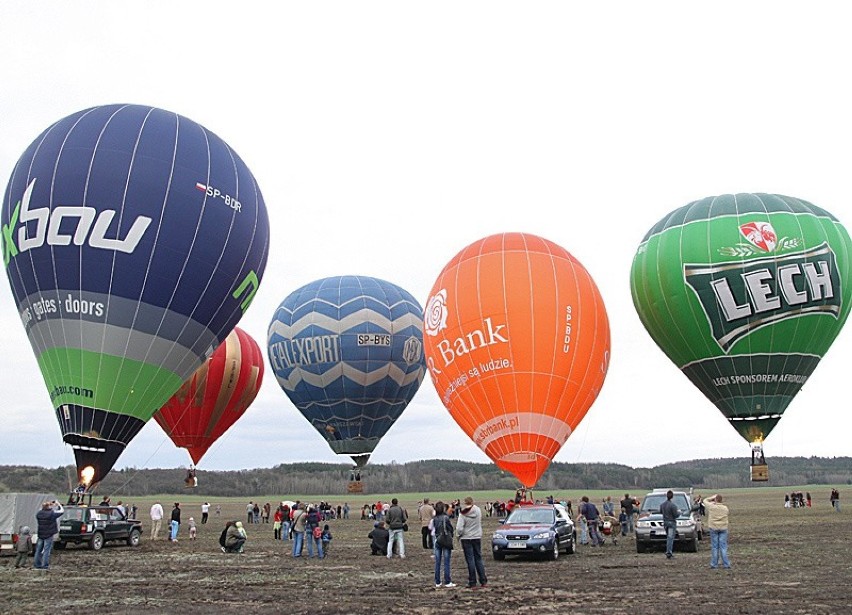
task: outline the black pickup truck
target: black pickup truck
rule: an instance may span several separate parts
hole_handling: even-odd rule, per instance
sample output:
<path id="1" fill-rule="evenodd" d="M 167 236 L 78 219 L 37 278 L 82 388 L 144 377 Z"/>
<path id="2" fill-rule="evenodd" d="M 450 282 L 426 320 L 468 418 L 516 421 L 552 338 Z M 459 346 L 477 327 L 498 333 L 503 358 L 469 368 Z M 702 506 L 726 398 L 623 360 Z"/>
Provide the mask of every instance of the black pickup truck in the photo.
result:
<path id="1" fill-rule="evenodd" d="M 112 506 L 66 506 L 63 515 L 59 520 L 59 535 L 53 547 L 57 549 L 64 549 L 68 543 L 79 544 L 85 544 L 92 550 L 100 550 L 107 541 L 121 541 L 131 546 L 139 546 L 142 534 L 142 526 L 141 521 L 133 519 L 127 519 L 121 508 Z"/>

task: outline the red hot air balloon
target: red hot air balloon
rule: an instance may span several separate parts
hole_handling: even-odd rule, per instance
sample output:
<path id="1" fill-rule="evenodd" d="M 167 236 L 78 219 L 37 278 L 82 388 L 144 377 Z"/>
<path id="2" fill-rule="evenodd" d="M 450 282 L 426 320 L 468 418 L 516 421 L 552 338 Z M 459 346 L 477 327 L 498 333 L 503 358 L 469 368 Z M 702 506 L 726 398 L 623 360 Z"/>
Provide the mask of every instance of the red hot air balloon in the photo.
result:
<path id="1" fill-rule="evenodd" d="M 155 419 L 170 437 L 176 446 L 187 449 L 193 461 L 196 465 L 213 443 L 239 419 L 256 397 L 262 382 L 264 370 L 263 357 L 260 346 L 246 333 L 237 326 L 210 357 L 155 415 Z"/>
<path id="2" fill-rule="evenodd" d="M 608 320 L 602 297 L 587 270 L 566 249 L 533 234 L 507 233 L 484 238 L 463 249 L 444 268 L 432 289 L 424 313 L 424 347 L 428 367 L 439 396 L 453 418 L 474 442 L 501 468 L 514 474 L 525 487 L 533 487 L 595 400 L 603 384 L 608 367 L 610 340 Z"/>

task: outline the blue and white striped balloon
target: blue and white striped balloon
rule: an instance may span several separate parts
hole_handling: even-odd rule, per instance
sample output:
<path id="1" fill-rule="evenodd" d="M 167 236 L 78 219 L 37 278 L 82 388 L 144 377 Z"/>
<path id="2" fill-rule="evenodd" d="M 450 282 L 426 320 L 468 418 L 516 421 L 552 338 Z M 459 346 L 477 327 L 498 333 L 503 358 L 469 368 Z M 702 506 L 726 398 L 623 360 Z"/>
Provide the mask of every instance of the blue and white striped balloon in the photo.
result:
<path id="1" fill-rule="evenodd" d="M 334 453 L 350 455 L 358 466 L 364 465 L 380 440 L 398 418 L 417 392 L 425 373 L 422 331 L 422 308 L 412 295 L 395 284 L 372 277 L 350 275 L 320 279 L 303 286 L 286 297 L 277 309 L 268 329 L 268 354 L 272 369 L 281 387 L 300 412 L 328 442 Z"/>

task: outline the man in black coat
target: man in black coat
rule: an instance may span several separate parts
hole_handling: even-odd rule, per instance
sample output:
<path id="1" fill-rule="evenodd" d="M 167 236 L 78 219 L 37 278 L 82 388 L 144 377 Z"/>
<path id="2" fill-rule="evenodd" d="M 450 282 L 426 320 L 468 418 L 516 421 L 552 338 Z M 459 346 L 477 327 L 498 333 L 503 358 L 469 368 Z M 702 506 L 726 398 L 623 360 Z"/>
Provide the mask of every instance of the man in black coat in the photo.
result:
<path id="1" fill-rule="evenodd" d="M 44 502 L 41 509 L 36 513 L 37 527 L 37 543 L 35 552 L 34 565 L 34 569 L 49 570 L 49 562 L 53 544 L 54 538 L 57 533 L 57 525 L 56 520 L 64 514 L 64 508 L 55 500 L 51 502 Z"/>
<path id="2" fill-rule="evenodd" d="M 379 521 L 375 525 L 372 531 L 367 535 L 372 541 L 370 546 L 371 550 L 371 555 L 386 555 L 389 541 L 389 531 L 387 530 L 383 521 Z"/>

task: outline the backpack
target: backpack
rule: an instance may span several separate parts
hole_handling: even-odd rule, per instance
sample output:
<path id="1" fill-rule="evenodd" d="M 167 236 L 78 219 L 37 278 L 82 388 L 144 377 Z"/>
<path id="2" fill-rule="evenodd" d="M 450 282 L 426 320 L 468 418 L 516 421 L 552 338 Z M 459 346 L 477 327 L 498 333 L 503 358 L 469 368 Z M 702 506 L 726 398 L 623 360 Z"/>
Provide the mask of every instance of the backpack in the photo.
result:
<path id="1" fill-rule="evenodd" d="M 318 539 L 322 538 L 322 527 L 321 529 L 318 525 L 313 528 L 312 532 L 313 538 Z"/>

